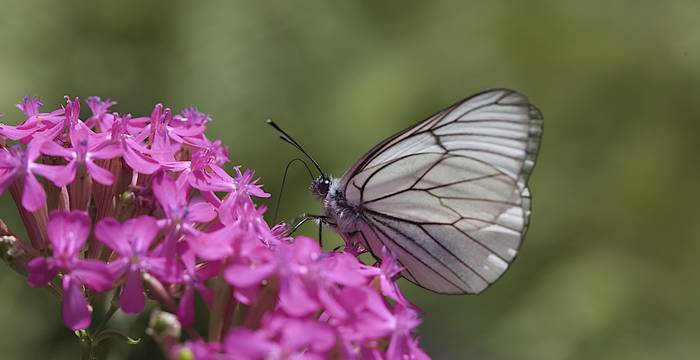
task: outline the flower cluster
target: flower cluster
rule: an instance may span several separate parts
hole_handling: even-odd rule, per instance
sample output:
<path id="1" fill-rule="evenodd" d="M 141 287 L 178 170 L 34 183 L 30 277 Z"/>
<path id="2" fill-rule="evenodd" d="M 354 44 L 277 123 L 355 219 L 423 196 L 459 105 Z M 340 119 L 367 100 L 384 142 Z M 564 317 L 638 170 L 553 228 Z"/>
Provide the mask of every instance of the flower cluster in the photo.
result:
<path id="1" fill-rule="evenodd" d="M 255 205 L 253 198 L 269 197 L 250 171 L 234 167 L 232 176 L 224 169 L 229 160 L 227 147 L 206 137 L 205 130 L 210 117 L 191 107 L 176 115 L 158 103 L 149 116 L 135 117 L 109 111 L 115 102 L 94 97 L 86 100 L 92 115 L 81 120 L 79 99 L 66 99 L 65 105 L 54 111 L 42 112 L 40 100 L 26 97 L 18 106 L 27 118 L 17 126 L 0 125 L 0 193 L 9 192 L 15 201 L 29 239 L 21 242 L 0 220 L 0 242 L 3 246 L 3 258 L 17 271 L 27 276 L 30 286 L 47 287 L 62 301 L 62 317 L 67 327 L 95 339 L 103 329 L 91 327 L 92 305 L 98 292 L 112 292 L 115 306 L 128 314 L 143 313 L 149 298 L 161 309 L 153 312 L 150 331 L 170 357 L 181 359 L 313 359 L 332 358 L 355 359 L 426 359 L 413 333 L 419 323 L 418 311 L 404 297 L 394 281 L 401 270 L 393 256 L 386 252 L 382 265 L 368 266 L 348 252 L 326 252 L 314 240 L 304 237 L 290 238 L 286 224 L 270 227 L 263 219 L 264 208 Z M 195 298 L 199 295 L 208 308 L 208 328 L 207 341 L 195 330 Z"/>

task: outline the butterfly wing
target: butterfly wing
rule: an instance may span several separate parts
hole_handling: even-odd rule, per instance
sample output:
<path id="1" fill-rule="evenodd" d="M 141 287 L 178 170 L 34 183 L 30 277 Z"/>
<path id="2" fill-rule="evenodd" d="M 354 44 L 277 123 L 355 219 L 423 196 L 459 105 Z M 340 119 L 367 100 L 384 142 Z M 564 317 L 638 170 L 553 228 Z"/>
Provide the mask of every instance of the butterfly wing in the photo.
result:
<path id="1" fill-rule="evenodd" d="M 542 131 L 542 115 L 523 95 L 512 90 L 498 89 L 480 93 L 457 103 L 375 146 L 344 175 L 339 184 L 344 191 L 347 201 L 361 208 L 361 219 L 357 233 L 344 235 L 358 238 L 376 255 L 381 253 L 381 247 L 386 246 L 394 252 L 405 269 L 403 275 L 409 280 L 425 288 L 442 293 L 479 293 L 500 277 L 515 258 L 527 228 L 530 211 L 530 195 L 527 182 L 535 161 Z"/>

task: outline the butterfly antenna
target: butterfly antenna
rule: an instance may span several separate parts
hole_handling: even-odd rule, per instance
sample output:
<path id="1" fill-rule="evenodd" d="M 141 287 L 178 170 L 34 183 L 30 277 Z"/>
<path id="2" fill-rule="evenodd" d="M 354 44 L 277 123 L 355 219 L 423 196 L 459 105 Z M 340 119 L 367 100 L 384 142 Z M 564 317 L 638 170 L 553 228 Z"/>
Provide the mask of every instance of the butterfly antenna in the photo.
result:
<path id="1" fill-rule="evenodd" d="M 279 137 L 283 140 L 296 148 L 300 151 L 313 163 L 314 167 L 318 170 L 322 177 L 327 177 L 316 160 L 309 155 L 298 142 L 297 142 L 287 133 L 278 126 L 275 122 L 271 120 L 267 120 L 267 124 L 271 126 L 280 133 L 283 134 Z"/>
<path id="2" fill-rule="evenodd" d="M 274 223 L 277 223 L 277 218 L 282 198 L 288 172 L 291 166 L 295 162 L 300 162 L 306 169 L 310 176 L 313 182 L 314 177 L 308 165 L 300 158 L 295 158 L 290 161 L 286 166 L 284 172 L 279 194 L 275 208 L 273 219 Z"/>

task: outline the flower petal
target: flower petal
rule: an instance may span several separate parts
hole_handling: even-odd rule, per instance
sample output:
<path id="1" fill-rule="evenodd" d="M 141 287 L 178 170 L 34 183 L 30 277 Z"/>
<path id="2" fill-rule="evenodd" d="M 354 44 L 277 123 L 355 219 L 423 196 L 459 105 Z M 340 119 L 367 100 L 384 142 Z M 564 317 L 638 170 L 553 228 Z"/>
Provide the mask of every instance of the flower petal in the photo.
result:
<path id="1" fill-rule="evenodd" d="M 148 273 L 154 276 L 163 282 L 170 283 L 177 282 L 181 278 L 182 274 L 181 269 L 178 262 L 174 254 L 171 256 L 160 257 L 144 256 L 140 257 L 141 262 L 148 265 Z"/>
<path id="2" fill-rule="evenodd" d="M 34 175 L 29 173 L 25 176 L 25 180 L 24 187 L 22 197 L 22 204 L 25 209 L 30 212 L 34 212 L 38 210 L 46 204 L 46 194 L 42 185 L 38 181 Z"/>
<path id="3" fill-rule="evenodd" d="M 194 320 L 195 316 L 194 307 L 194 290 L 192 286 L 187 286 L 183 295 L 180 299 L 178 304 L 177 315 L 178 319 L 183 326 L 188 326 L 192 324 Z"/>
<path id="4" fill-rule="evenodd" d="M 156 161 L 145 155 L 146 150 L 131 139 L 127 139 L 122 142 L 122 156 L 126 163 L 136 172 L 144 174 L 151 174 L 160 169 L 161 165 Z"/>
<path id="5" fill-rule="evenodd" d="M 97 159 L 109 159 L 121 156 L 121 148 L 118 143 L 108 143 L 108 144 L 101 146 L 94 150 L 90 150 L 90 157 Z"/>
<path id="6" fill-rule="evenodd" d="M 17 140 L 22 139 L 33 134 L 38 131 L 40 127 L 35 125 L 36 126 L 31 126 L 24 128 L 21 124 L 20 126 L 0 125 L 0 135 L 12 140 Z"/>
<path id="7" fill-rule="evenodd" d="M 233 251 L 232 246 L 232 238 L 235 231 L 235 226 L 230 226 L 208 233 L 199 233 L 194 236 L 188 236 L 187 240 L 190 244 L 192 251 L 200 257 L 206 260 L 217 260 L 228 256 Z"/>
<path id="8" fill-rule="evenodd" d="M 0 194 L 2 194 L 6 191 L 9 186 L 13 184 L 17 177 L 18 172 L 16 169 L 6 170 L 0 172 Z"/>
<path id="9" fill-rule="evenodd" d="M 226 338 L 225 343 L 225 347 L 230 354 L 237 354 L 240 359 L 263 359 L 279 346 L 275 344 L 275 343 L 266 339 L 261 333 L 257 333 L 245 328 L 238 328 L 229 332 L 229 334 Z"/>
<path id="10" fill-rule="evenodd" d="M 149 249 L 150 245 L 155 238 L 159 231 L 157 222 L 155 218 L 148 216 L 141 216 L 127 221 L 126 221 L 123 226 L 126 231 L 131 231 L 131 238 L 133 242 L 132 245 L 135 250 L 145 252 Z"/>
<path id="11" fill-rule="evenodd" d="M 260 284 L 265 279 L 272 275 L 276 268 L 275 263 L 266 264 L 255 266 L 240 264 L 234 264 L 230 266 L 225 270 L 224 275 L 225 279 L 231 284 L 238 287 L 247 287 Z"/>
<path id="12" fill-rule="evenodd" d="M 54 256 L 59 255 L 63 257 L 72 257 L 76 256 L 86 240 L 90 232 L 91 221 L 87 213 L 77 210 L 72 211 L 52 211 L 49 215 L 47 226 L 47 231 L 49 239 L 53 247 Z"/>
<path id="13" fill-rule="evenodd" d="M 41 152 L 45 154 L 58 157 L 71 158 L 75 158 L 75 153 L 73 150 L 65 148 L 61 146 L 53 141 L 47 141 L 42 144 Z"/>
<path id="14" fill-rule="evenodd" d="M 122 225 L 114 218 L 109 217 L 101 220 L 95 227 L 95 235 L 98 240 L 122 256 L 131 256 L 131 248 L 123 231 Z"/>
<path id="15" fill-rule="evenodd" d="M 32 172 L 40 175 L 52 181 L 56 186 L 61 187 L 69 184 L 73 182 L 75 178 L 77 167 L 77 161 L 71 161 L 66 166 L 52 165 L 33 163 L 31 168 Z"/>
<path id="16" fill-rule="evenodd" d="M 113 287 L 114 283 L 113 275 L 106 263 L 97 260 L 85 259 L 86 260 L 81 260 L 75 264 L 71 272 L 71 275 L 81 280 L 89 288 L 98 292 L 105 291 Z"/>
<path id="17" fill-rule="evenodd" d="M 175 184 L 175 181 L 168 176 L 162 173 L 154 178 L 152 185 L 153 193 L 161 205 L 165 213 L 169 216 L 172 209 L 177 209 L 186 206 L 186 192 L 182 189 L 178 189 Z"/>
<path id="18" fill-rule="evenodd" d="M 210 203 L 204 202 L 200 202 L 189 205 L 188 209 L 190 214 L 188 220 L 195 222 L 207 223 L 211 221 L 216 218 L 217 214 L 214 208 Z"/>
<path id="19" fill-rule="evenodd" d="M 122 310 L 126 313 L 136 314 L 142 311 L 145 305 L 145 296 L 143 290 L 142 276 L 139 270 L 132 270 L 128 272 L 125 286 L 120 298 L 120 305 Z"/>
<path id="20" fill-rule="evenodd" d="M 114 175 L 110 171 L 103 168 L 97 165 L 93 161 L 89 160 L 85 163 L 90 174 L 94 180 L 101 184 L 106 185 L 111 185 L 114 180 Z"/>
<path id="21" fill-rule="evenodd" d="M 72 183 L 75 176 L 76 162 L 72 162 L 65 166 L 57 165 L 49 165 L 36 163 L 32 163 L 30 168 L 33 173 L 40 175 L 50 180 L 58 187 L 64 186 Z"/>
<path id="22" fill-rule="evenodd" d="M 279 305 L 284 311 L 290 315 L 299 317 L 308 315 L 318 310 L 320 305 L 312 298 L 308 294 L 303 283 L 300 278 L 293 276 L 282 281 L 279 298 Z"/>
<path id="23" fill-rule="evenodd" d="M 322 274 L 324 278 L 341 285 L 350 286 L 361 286 L 368 282 L 367 272 L 362 268 L 362 264 L 352 255 L 345 253 L 332 253 L 330 256 L 323 258 L 322 265 L 323 270 Z"/>
<path id="24" fill-rule="evenodd" d="M 316 260 L 321 256 L 321 250 L 320 246 L 318 242 L 310 238 L 304 236 L 300 236 L 295 239 L 293 245 L 293 254 L 296 260 L 301 264 L 307 264 Z"/>
<path id="25" fill-rule="evenodd" d="M 56 269 L 48 259 L 44 257 L 38 257 L 33 259 L 27 264 L 28 276 L 28 281 L 31 287 L 41 287 L 47 285 L 58 273 L 58 269 Z"/>
<path id="26" fill-rule="evenodd" d="M 65 324 L 72 330 L 86 329 L 90 326 L 91 318 L 91 311 L 85 298 L 79 282 L 69 276 L 65 276 L 63 279 L 64 297 L 62 307 L 62 316 Z"/>

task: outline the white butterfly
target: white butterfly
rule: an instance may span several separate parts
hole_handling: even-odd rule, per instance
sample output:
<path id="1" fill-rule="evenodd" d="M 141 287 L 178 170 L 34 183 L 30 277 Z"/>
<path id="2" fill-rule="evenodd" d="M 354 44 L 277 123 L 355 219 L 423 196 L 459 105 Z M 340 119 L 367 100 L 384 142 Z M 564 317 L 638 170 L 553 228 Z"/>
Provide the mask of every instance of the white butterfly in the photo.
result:
<path id="1" fill-rule="evenodd" d="M 311 190 L 322 200 L 328 223 L 350 244 L 359 244 L 379 259 L 383 246 L 394 252 L 403 268 L 402 276 L 420 286 L 439 293 L 479 293 L 502 276 L 517 255 L 528 226 L 530 211 L 530 194 L 527 183 L 535 161 L 542 133 L 543 119 L 539 110 L 523 95 L 513 90 L 497 89 L 482 92 L 457 103 L 381 142 L 362 157 L 339 179 L 330 179 L 323 174 L 312 183 Z"/>

